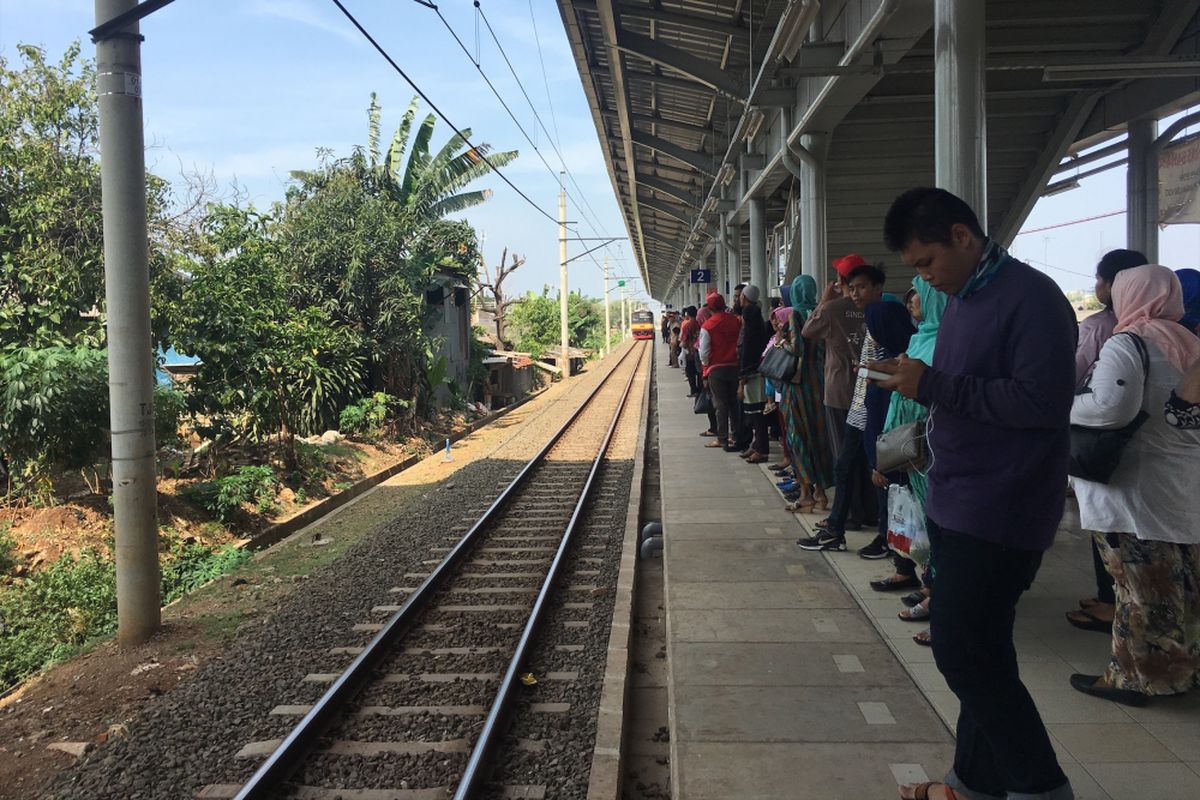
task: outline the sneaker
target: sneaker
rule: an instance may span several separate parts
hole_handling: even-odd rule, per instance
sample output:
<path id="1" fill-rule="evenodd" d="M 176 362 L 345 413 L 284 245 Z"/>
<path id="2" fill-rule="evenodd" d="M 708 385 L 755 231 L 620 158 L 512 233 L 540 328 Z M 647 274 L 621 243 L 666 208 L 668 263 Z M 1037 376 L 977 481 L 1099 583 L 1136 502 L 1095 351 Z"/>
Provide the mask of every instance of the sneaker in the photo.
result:
<path id="1" fill-rule="evenodd" d="M 797 541 L 797 545 L 802 549 L 809 551 L 843 551 L 847 550 L 845 537 L 840 534 L 821 533 L 815 536 L 803 539 Z"/>
<path id="2" fill-rule="evenodd" d="M 862 558 L 870 560 L 881 559 L 888 557 L 890 553 L 887 543 L 877 538 L 857 551 L 857 555 Z"/>

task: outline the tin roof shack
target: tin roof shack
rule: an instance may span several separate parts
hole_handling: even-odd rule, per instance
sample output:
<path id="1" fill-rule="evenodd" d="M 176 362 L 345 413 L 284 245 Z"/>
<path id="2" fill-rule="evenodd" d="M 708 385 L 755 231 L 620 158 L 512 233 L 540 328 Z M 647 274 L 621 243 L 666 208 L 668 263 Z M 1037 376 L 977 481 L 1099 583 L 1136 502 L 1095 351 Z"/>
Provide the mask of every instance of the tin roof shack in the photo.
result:
<path id="1" fill-rule="evenodd" d="M 572 347 L 568 347 L 568 353 L 571 364 L 571 375 L 578 375 L 583 369 L 584 364 L 591 354 L 590 350 Z M 561 370 L 562 362 L 561 345 L 554 345 L 543 350 L 541 361 L 550 363 Z"/>
<path id="2" fill-rule="evenodd" d="M 425 294 L 425 312 L 422 330 L 439 344 L 436 355 L 446 358 L 446 381 L 436 389 L 436 396 L 443 401 L 449 398 L 451 393 L 449 383 L 453 382 L 462 397 L 469 389 L 467 382 L 470 358 L 470 339 L 472 335 L 470 293 L 469 287 L 461 274 L 452 268 L 443 266 L 439 268 Z"/>
<path id="3" fill-rule="evenodd" d="M 535 362 L 527 354 L 493 350 L 491 355 L 485 358 L 483 362 L 489 372 L 488 384 L 483 388 L 484 402 L 491 410 L 497 410 L 513 403 L 529 394 L 540 384 L 539 378 L 535 371 Z"/>

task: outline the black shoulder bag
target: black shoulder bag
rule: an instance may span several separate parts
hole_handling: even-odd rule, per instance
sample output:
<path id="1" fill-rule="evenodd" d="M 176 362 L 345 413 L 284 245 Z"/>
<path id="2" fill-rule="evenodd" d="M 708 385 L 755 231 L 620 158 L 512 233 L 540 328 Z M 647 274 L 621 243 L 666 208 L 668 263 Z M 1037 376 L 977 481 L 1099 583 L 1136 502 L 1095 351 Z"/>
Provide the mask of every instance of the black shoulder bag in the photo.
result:
<path id="1" fill-rule="evenodd" d="M 1124 449 L 1141 426 L 1148 420 L 1150 416 L 1143 408 L 1130 423 L 1118 429 L 1100 429 L 1074 425 L 1070 426 L 1071 451 L 1068 472 L 1071 476 L 1098 483 L 1107 484 L 1118 466 Z M 1149 356 L 1146 346 L 1140 337 L 1132 333 L 1126 333 L 1134 340 L 1142 360 L 1144 371 L 1144 387 L 1148 387 L 1149 369 Z"/>

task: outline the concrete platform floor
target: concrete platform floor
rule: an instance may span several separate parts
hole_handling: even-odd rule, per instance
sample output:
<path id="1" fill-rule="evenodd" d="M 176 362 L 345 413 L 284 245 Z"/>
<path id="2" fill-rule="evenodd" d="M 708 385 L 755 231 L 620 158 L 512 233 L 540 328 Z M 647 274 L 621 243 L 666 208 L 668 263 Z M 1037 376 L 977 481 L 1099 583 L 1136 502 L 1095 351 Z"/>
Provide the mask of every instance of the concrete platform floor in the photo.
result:
<path id="1" fill-rule="evenodd" d="M 934 665 L 931 651 L 911 641 L 923 626 L 898 620 L 899 598 L 871 591 L 867 582 L 890 573 L 889 562 L 858 559 L 853 550 L 869 541 L 872 533 L 850 533 L 848 553 L 808 553 L 794 546 L 823 515 L 788 514 L 768 470 L 716 449 L 703 449 L 706 420 L 693 414 L 681 371 L 667 367 L 665 348 L 659 345 L 657 382 L 661 453 L 672 795 L 683 800 L 896 798 L 896 783 L 942 777 L 951 762 L 957 704 Z M 1200 799 L 1200 692 L 1136 710 L 1081 695 L 1066 684 L 1071 672 L 1099 672 L 1107 661 L 1108 637 L 1068 626 L 1062 614 L 1094 591 L 1088 542 L 1069 513 L 1033 587 L 1019 605 L 1016 638 L 1023 676 L 1049 728 L 1063 766 L 1080 800 L 1140 798 Z"/>

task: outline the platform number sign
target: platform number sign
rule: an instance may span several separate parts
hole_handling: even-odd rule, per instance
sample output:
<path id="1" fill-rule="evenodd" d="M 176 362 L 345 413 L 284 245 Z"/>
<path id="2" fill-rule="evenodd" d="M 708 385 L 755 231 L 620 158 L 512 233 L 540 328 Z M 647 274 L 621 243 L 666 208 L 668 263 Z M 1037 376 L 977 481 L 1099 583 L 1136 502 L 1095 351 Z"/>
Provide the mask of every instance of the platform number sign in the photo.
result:
<path id="1" fill-rule="evenodd" d="M 711 282 L 711 270 L 707 269 L 695 269 L 690 271 L 690 284 L 706 284 Z"/>

